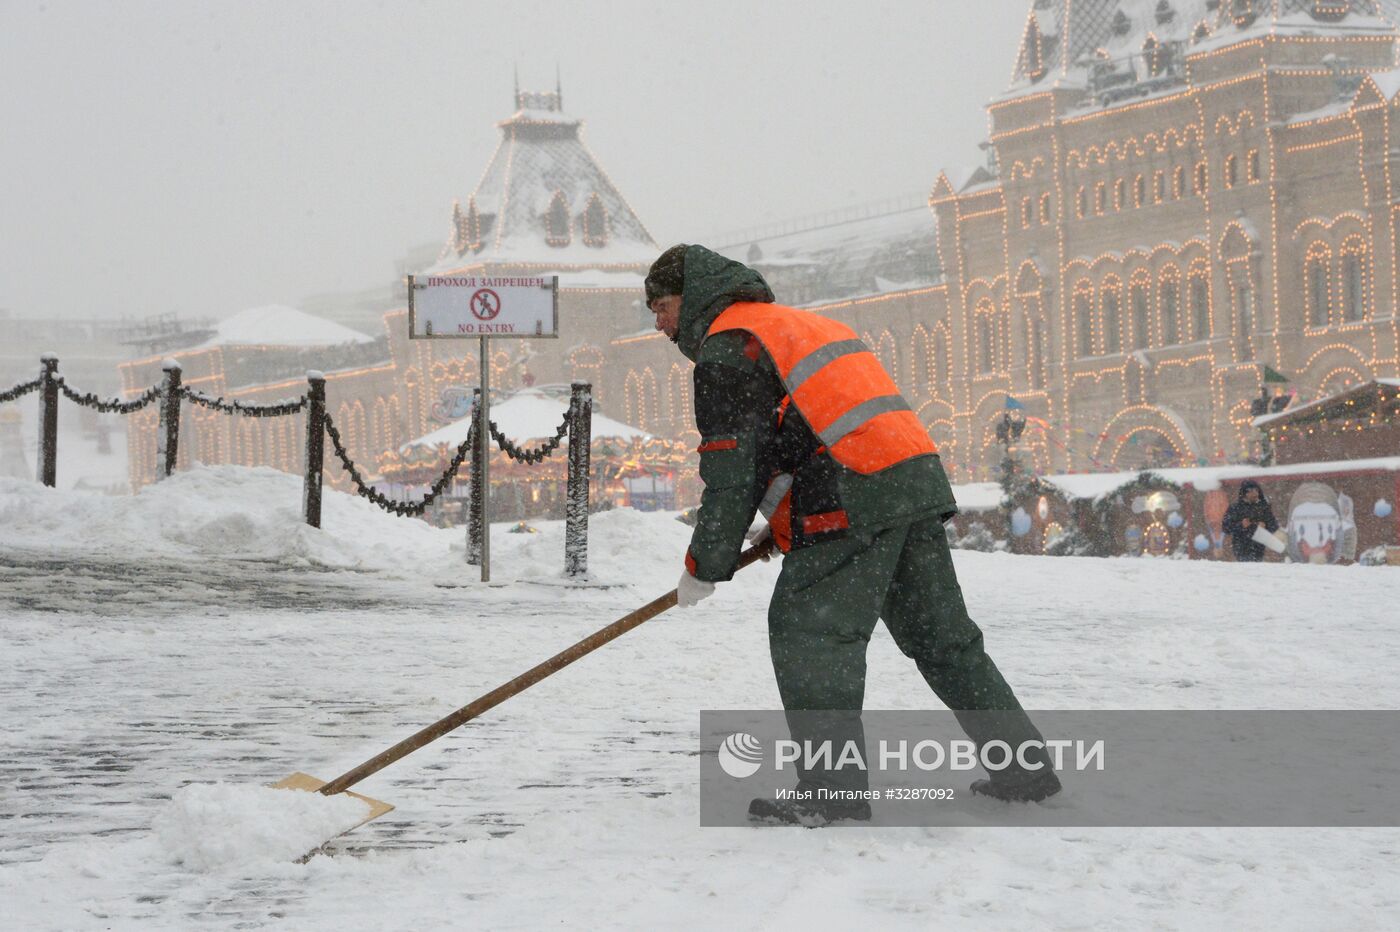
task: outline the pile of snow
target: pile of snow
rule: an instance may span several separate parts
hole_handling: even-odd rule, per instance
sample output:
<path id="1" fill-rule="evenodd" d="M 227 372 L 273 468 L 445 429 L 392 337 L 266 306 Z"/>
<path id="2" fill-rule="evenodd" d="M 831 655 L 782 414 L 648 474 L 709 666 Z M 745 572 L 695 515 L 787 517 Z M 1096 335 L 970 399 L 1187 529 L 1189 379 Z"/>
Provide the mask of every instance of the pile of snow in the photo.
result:
<path id="1" fill-rule="evenodd" d="M 133 496 L 106 496 L 78 490 L 57 490 L 21 480 L 0 479 L 0 544 L 30 550 L 75 551 L 136 557 L 189 558 L 223 557 L 272 561 L 292 565 L 343 568 L 384 568 L 424 558 L 446 548 L 440 534 L 423 523 L 390 516 L 366 500 L 326 490 L 323 499 L 322 529 L 311 528 L 302 521 L 302 478 L 265 467 L 218 466 L 196 468 L 146 487 Z"/>
<path id="2" fill-rule="evenodd" d="M 217 783 L 188 785 L 176 791 L 168 805 L 154 818 L 153 827 L 158 841 L 173 862 L 199 872 L 242 867 L 260 862 L 293 862 L 360 823 L 370 815 L 368 803 L 344 794 L 329 797 L 316 793 L 259 786 Z"/>
<path id="3" fill-rule="evenodd" d="M 351 343 L 371 343 L 373 338 L 344 326 L 284 305 L 268 305 L 238 312 L 216 324 L 216 335 L 197 348 L 231 345 L 330 346 Z"/>
<path id="4" fill-rule="evenodd" d="M 465 528 L 438 529 L 416 519 L 391 515 L 362 498 L 324 488 L 321 528 L 311 528 L 302 521 L 302 478 L 265 467 L 219 465 L 193 469 L 146 487 L 134 495 L 112 496 L 90 491 L 51 489 L 30 481 L 0 477 L 0 546 L 24 551 L 189 562 L 229 559 L 264 561 L 289 566 L 377 572 L 404 578 L 424 578 L 458 586 L 480 574 L 464 564 Z M 599 584 L 626 585 L 653 578 L 673 579 L 678 574 L 691 531 L 670 513 L 640 513 L 626 508 L 590 516 L 589 539 L 590 578 Z M 498 580 L 559 578 L 563 573 L 564 521 L 530 521 L 537 533 L 508 534 L 514 522 L 494 523 L 492 529 L 493 576 Z"/>

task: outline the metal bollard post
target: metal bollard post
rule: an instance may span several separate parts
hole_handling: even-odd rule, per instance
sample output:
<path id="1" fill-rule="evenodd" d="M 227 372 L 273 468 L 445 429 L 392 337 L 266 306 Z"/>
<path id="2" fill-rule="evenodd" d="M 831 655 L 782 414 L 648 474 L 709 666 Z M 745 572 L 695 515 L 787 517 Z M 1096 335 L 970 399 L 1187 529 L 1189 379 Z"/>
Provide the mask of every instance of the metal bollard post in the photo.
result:
<path id="1" fill-rule="evenodd" d="M 315 370 L 306 372 L 309 385 L 306 424 L 305 461 L 303 511 L 304 520 L 307 525 L 317 528 L 321 527 L 321 516 L 326 402 L 324 374 Z"/>
<path id="2" fill-rule="evenodd" d="M 51 354 L 46 354 L 41 357 L 41 377 L 43 381 L 40 405 L 41 431 L 39 457 L 39 472 L 42 483 L 49 487 L 55 487 L 56 481 L 58 395 L 59 391 L 57 377 L 58 358 Z"/>
<path id="3" fill-rule="evenodd" d="M 181 367 L 175 360 L 167 359 L 162 365 L 165 376 L 158 428 L 158 468 L 157 481 L 172 475 L 175 470 L 178 447 L 180 408 Z"/>
<path id="4" fill-rule="evenodd" d="M 481 566 L 482 558 L 482 543 L 481 528 L 482 506 L 481 488 L 482 480 L 481 443 L 473 443 L 469 456 L 469 477 L 470 485 L 467 530 L 467 564 Z M 480 389 L 475 389 L 472 410 L 473 423 L 479 425 L 479 417 Z"/>
<path id="5" fill-rule="evenodd" d="M 590 502 L 591 444 L 591 417 L 592 409 L 591 384 L 576 382 L 571 385 L 566 514 L 565 569 L 567 576 L 585 576 L 588 570 L 588 522 Z"/>

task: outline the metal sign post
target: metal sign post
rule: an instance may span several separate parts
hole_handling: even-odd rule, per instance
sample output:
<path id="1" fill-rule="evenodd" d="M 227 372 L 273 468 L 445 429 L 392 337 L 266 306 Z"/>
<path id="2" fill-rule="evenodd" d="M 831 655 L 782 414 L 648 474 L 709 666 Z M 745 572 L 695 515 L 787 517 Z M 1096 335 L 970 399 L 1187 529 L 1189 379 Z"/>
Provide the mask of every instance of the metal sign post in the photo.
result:
<path id="1" fill-rule="evenodd" d="M 489 338 L 483 334 L 480 338 L 480 384 L 481 388 L 479 409 L 478 439 L 480 445 L 480 490 L 481 512 L 480 522 L 481 548 L 481 582 L 490 582 L 490 491 L 489 468 L 491 438 L 490 433 L 490 375 Z"/>
<path id="2" fill-rule="evenodd" d="M 478 429 L 481 581 L 490 582 L 489 453 L 493 440 L 490 429 L 490 338 L 551 339 L 559 336 L 558 276 L 510 276 L 451 272 L 445 275 L 407 276 L 409 339 L 480 339 L 480 395 Z M 467 550 L 469 561 L 473 550 L 469 540 Z"/>

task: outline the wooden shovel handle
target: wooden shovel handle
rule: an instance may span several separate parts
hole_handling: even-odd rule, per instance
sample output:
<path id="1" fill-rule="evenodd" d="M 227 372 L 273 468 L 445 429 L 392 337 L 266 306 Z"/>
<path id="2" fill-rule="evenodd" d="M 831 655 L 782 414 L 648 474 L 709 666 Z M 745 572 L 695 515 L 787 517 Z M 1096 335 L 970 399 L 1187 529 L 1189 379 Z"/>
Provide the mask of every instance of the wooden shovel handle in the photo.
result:
<path id="1" fill-rule="evenodd" d="M 677 593 L 674 589 L 560 652 L 547 660 L 416 733 L 321 787 L 319 791 L 326 796 L 340 793 L 405 756 L 441 737 L 588 654 L 677 604 Z M 743 568 L 769 555 L 772 549 L 771 539 L 749 549 L 739 556 L 738 569 Z"/>

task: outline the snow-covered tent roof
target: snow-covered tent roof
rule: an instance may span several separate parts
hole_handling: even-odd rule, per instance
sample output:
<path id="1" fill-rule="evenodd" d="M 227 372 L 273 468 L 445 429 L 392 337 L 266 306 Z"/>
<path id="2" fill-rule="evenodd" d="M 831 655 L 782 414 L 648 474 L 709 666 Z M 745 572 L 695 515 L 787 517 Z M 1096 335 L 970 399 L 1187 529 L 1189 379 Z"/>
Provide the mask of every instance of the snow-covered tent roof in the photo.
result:
<path id="1" fill-rule="evenodd" d="M 293 346 L 332 346 L 350 343 L 374 343 L 372 337 L 336 323 L 284 305 L 269 305 L 241 311 L 221 321 L 215 326 L 215 335 L 195 349 L 219 346 L 248 345 Z"/>
<path id="2" fill-rule="evenodd" d="M 1261 478 L 1380 470 L 1400 472 L 1400 457 L 1381 457 L 1367 459 L 1304 463 L 1265 467 L 1245 464 L 1208 467 L 1160 468 L 1130 472 L 1092 473 L 1041 476 L 1040 481 L 1058 489 L 1070 498 L 1098 500 L 1146 472 L 1178 485 L 1188 484 L 1200 491 L 1212 491 L 1220 488 L 1222 482 L 1250 478 Z"/>
<path id="3" fill-rule="evenodd" d="M 516 112 L 498 125 L 503 136 L 478 186 L 466 200 L 453 205 L 453 229 L 432 272 L 440 273 L 492 263 L 546 265 L 557 262 L 561 267 L 644 266 L 656 258 L 659 247 L 580 137 L 581 121 L 562 112 L 562 93 L 516 92 Z"/>
<path id="4" fill-rule="evenodd" d="M 1054 84 L 1084 85 L 1088 81 L 1090 64 L 1095 60 L 1118 60 L 1143 52 L 1150 40 L 1159 45 L 1178 42 L 1192 46 L 1189 51 L 1237 41 L 1264 32 L 1308 31 L 1389 32 L 1400 19 L 1400 0 L 1254 0 L 1032 0 L 1013 75 L 1012 92 Z"/>
<path id="5" fill-rule="evenodd" d="M 569 407 L 569 386 L 545 386 L 523 389 L 490 407 L 490 418 L 505 436 L 518 443 L 554 436 Z M 436 447 L 443 444 L 454 447 L 466 439 L 472 421 L 469 416 L 400 446 L 400 452 L 407 451 L 414 447 Z M 591 438 L 651 439 L 651 435 L 639 429 L 612 419 L 601 413 L 595 402 L 592 414 Z"/>

